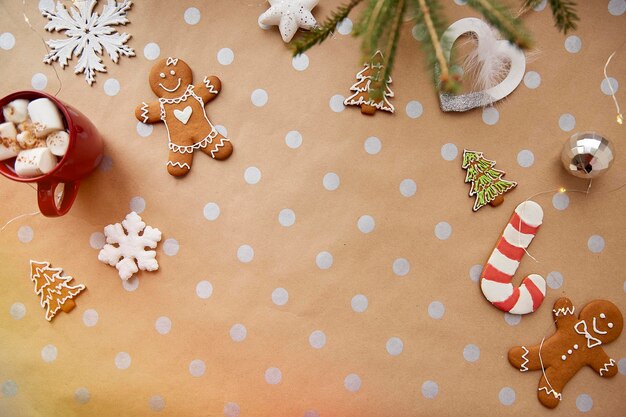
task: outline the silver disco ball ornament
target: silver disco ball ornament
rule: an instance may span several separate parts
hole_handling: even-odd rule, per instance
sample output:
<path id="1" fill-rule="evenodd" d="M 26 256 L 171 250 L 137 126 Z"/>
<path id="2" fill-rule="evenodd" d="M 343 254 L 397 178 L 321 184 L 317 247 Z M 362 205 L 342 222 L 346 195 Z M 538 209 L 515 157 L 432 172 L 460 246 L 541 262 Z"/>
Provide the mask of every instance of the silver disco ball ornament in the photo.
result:
<path id="1" fill-rule="evenodd" d="M 590 179 L 595 178 L 603 174 L 609 169 L 613 162 L 614 158 L 614 151 L 613 146 L 608 139 L 597 133 L 593 132 L 579 132 L 570 137 L 564 145 L 561 155 L 561 160 L 564 167 L 570 174 L 580 178 Z"/>

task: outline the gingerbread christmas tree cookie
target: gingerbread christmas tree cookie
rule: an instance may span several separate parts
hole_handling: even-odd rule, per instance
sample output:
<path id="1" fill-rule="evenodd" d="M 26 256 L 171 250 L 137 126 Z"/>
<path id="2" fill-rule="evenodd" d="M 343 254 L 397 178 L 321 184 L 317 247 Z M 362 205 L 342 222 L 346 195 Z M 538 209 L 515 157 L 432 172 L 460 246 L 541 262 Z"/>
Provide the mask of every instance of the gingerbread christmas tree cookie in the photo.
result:
<path id="1" fill-rule="evenodd" d="M 46 309 L 46 313 L 45 317 L 49 321 L 61 310 L 67 313 L 71 311 L 76 305 L 73 299 L 81 292 L 85 290 L 85 286 L 81 284 L 75 285 L 68 284 L 73 278 L 70 276 L 61 276 L 63 270 L 59 268 L 52 268 L 48 262 L 42 262 L 30 260 L 31 274 L 31 280 L 33 281 L 36 294 L 40 296 L 40 303 L 41 307 Z"/>
<path id="2" fill-rule="evenodd" d="M 603 346 L 617 339 L 623 330 L 623 316 L 616 305 L 606 300 L 594 300 L 581 309 L 579 314 L 575 315 L 575 308 L 569 298 L 560 298 L 554 303 L 553 316 L 557 330 L 552 336 L 533 346 L 518 346 L 511 349 L 507 355 L 511 365 L 523 372 L 541 369 L 542 373 L 538 387 L 538 399 L 546 407 L 555 408 L 562 399 L 562 392 L 565 386 L 581 368 L 588 366 L 601 377 L 614 377 L 618 371 L 615 360 L 609 357 L 604 350 Z"/>
<path id="3" fill-rule="evenodd" d="M 469 195 L 475 197 L 473 211 L 476 211 L 487 204 L 494 206 L 500 205 L 504 200 L 503 194 L 517 186 L 516 182 L 502 179 L 506 172 L 495 169 L 496 162 L 485 158 L 482 152 L 464 150 L 463 157 L 462 168 L 468 171 L 464 182 L 471 183 Z"/>
<path id="4" fill-rule="evenodd" d="M 393 105 L 387 99 L 395 96 L 389 85 L 392 81 L 390 76 L 382 86 L 383 82 L 381 78 L 384 77 L 385 69 L 383 65 L 383 56 L 381 51 L 377 51 L 370 60 L 364 64 L 364 68 L 356 75 L 357 82 L 351 86 L 350 90 L 355 93 L 344 100 L 344 105 L 349 105 L 360 106 L 362 114 L 371 115 L 375 114 L 376 110 L 381 110 L 393 113 L 395 110 Z M 384 90 L 380 98 L 371 93 L 376 89 L 380 89 Z"/>
<path id="5" fill-rule="evenodd" d="M 159 100 L 149 103 L 143 102 L 136 108 L 135 115 L 138 120 L 144 123 L 154 123 L 162 121 L 166 126 L 168 138 L 169 158 L 166 165 L 169 173 L 174 176 L 185 176 L 191 169 L 194 151 L 200 150 L 214 159 L 221 160 L 227 159 L 232 153 L 233 148 L 229 140 L 219 133 L 209 119 L 205 110 L 205 105 L 216 97 L 221 89 L 221 83 L 218 77 L 212 76 L 205 76 L 202 81 L 194 86 L 192 72 L 189 66 L 181 59 L 169 57 L 158 61 L 151 70 L 149 77 L 150 87 Z"/>

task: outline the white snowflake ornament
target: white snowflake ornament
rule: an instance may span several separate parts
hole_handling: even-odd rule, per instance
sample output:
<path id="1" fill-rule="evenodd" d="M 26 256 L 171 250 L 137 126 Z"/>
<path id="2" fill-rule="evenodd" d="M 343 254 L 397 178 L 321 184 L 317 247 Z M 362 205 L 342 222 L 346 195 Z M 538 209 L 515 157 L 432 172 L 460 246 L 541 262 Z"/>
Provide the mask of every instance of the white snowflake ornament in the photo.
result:
<path id="1" fill-rule="evenodd" d="M 161 238 L 161 234 L 160 230 L 146 225 L 138 214 L 133 211 L 127 215 L 122 224 L 118 223 L 106 226 L 104 230 L 107 244 L 99 252 L 98 259 L 103 262 L 116 267 L 122 280 L 127 280 L 140 269 L 150 271 L 155 271 L 159 267 L 154 250 L 144 250 L 147 247 L 154 249 Z"/>
<path id="2" fill-rule="evenodd" d="M 318 24 L 310 11 L 317 5 L 319 0 L 269 0 L 270 8 L 259 17 L 258 22 L 261 27 L 273 25 L 279 26 L 279 29 L 284 42 L 289 42 L 293 37 L 299 27 L 305 29 L 310 30 Z"/>
<path id="3" fill-rule="evenodd" d="M 135 56 L 134 50 L 125 44 L 131 36 L 125 33 L 119 34 L 111 26 L 124 25 L 129 22 L 125 15 L 133 3 L 129 0 L 118 1 L 108 0 L 102 11 L 102 15 L 92 12 L 98 0 L 77 1 L 68 11 L 60 1 L 56 2 L 56 7 L 50 10 L 42 9 L 43 16 L 50 20 L 44 28 L 49 31 L 64 32 L 68 39 L 50 40 L 46 41 L 52 50 L 44 57 L 44 62 L 50 64 L 57 60 L 63 69 L 68 64 L 68 60 L 75 56 L 80 58 L 74 68 L 75 74 L 84 73 L 86 82 L 90 85 L 95 81 L 95 72 L 107 72 L 101 58 L 104 49 L 113 62 L 117 63 L 120 56 Z"/>

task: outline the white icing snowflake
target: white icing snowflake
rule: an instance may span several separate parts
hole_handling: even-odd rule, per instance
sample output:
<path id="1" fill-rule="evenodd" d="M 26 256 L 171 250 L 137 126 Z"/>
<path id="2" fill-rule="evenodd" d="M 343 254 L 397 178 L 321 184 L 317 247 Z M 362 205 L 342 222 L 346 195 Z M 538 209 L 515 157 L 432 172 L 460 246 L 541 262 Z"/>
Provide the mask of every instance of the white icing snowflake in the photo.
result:
<path id="1" fill-rule="evenodd" d="M 161 239 L 161 234 L 160 230 L 146 225 L 138 214 L 133 211 L 127 215 L 122 224 L 118 223 L 106 226 L 104 230 L 107 244 L 99 252 L 98 259 L 103 262 L 116 267 L 122 280 L 128 280 L 132 275 L 138 271 L 138 267 L 142 270 L 153 271 L 157 270 L 159 266 L 155 258 L 157 253 L 153 250 L 145 250 L 145 247 L 156 248 L 157 244 Z M 143 230 L 143 234 L 139 235 Z"/>
<path id="2" fill-rule="evenodd" d="M 68 39 L 48 40 L 47 43 L 52 50 L 44 57 L 44 62 L 50 64 L 57 60 L 62 67 L 68 66 L 68 60 L 75 56 L 79 58 L 74 70 L 75 74 L 84 73 L 86 82 L 90 85 L 95 81 L 95 71 L 106 72 L 106 68 L 102 63 L 103 48 L 115 64 L 121 55 L 128 56 L 135 56 L 134 50 L 125 44 L 131 36 L 125 33 L 119 34 L 110 26 L 119 25 L 124 25 L 130 21 L 126 17 L 126 13 L 133 3 L 129 0 L 123 0 L 119 4 L 114 0 L 108 0 L 107 4 L 103 7 L 101 16 L 93 12 L 97 0 L 75 1 L 74 6 L 69 8 L 69 12 L 59 0 L 54 8 L 50 10 L 42 9 L 42 15 L 51 21 L 45 25 L 45 30 L 60 32 L 64 31 Z"/>

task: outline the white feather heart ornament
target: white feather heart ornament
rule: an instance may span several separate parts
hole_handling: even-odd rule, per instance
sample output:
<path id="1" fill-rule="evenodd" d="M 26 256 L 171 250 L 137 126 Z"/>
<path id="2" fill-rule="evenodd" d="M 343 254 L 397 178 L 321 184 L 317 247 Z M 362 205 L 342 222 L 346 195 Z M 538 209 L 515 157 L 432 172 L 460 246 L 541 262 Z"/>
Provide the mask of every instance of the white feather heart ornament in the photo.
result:
<path id="1" fill-rule="evenodd" d="M 473 72 L 477 75 L 474 84 L 475 91 L 469 93 L 457 95 L 441 92 L 439 96 L 441 109 L 445 112 L 463 112 L 474 108 L 487 106 L 504 98 L 513 92 L 522 81 L 525 71 L 526 60 L 523 52 L 517 47 L 504 40 L 497 38 L 498 32 L 480 19 L 474 18 L 464 18 L 454 23 L 445 31 L 443 36 L 446 40 L 443 51 L 445 59 L 449 62 L 452 46 L 457 38 L 467 33 L 473 33 L 477 42 L 477 47 L 470 54 L 465 61 L 464 73 Z"/>

